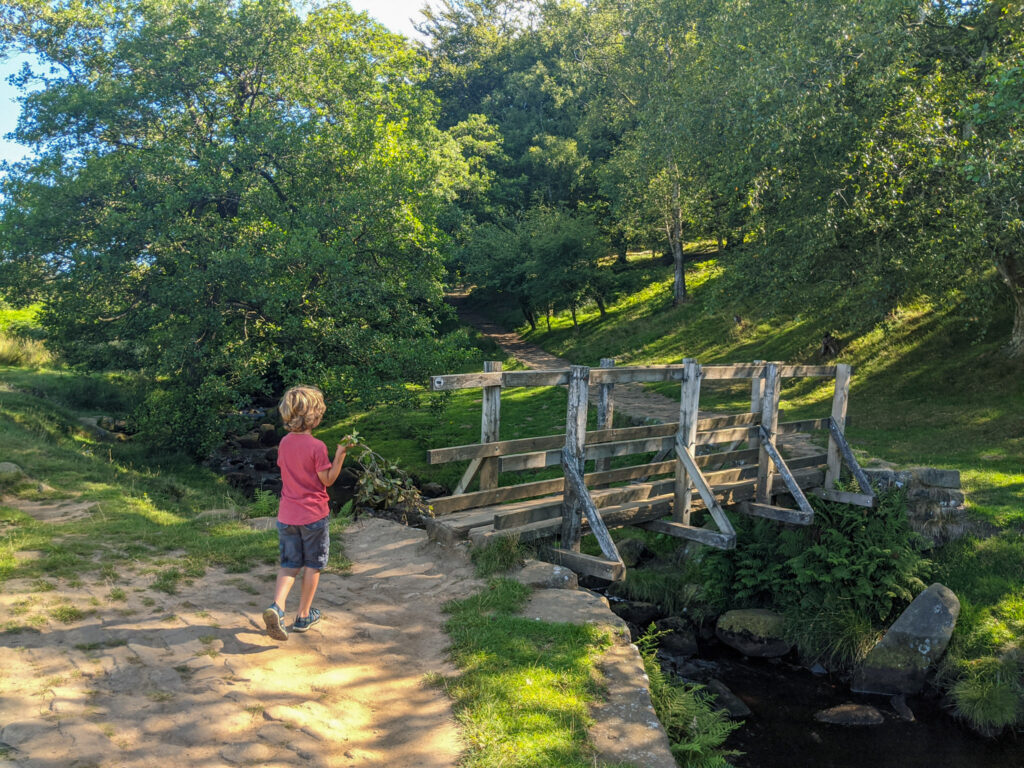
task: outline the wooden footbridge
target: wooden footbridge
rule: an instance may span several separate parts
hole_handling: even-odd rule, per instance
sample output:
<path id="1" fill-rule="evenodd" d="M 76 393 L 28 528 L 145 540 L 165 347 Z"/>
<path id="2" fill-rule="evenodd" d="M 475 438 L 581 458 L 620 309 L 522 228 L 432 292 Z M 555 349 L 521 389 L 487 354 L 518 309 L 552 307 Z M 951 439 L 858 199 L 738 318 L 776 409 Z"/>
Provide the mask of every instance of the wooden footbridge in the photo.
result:
<path id="1" fill-rule="evenodd" d="M 814 514 L 805 494 L 812 493 L 830 500 L 872 507 L 878 502 L 844 437 L 851 368 L 847 365 L 815 366 L 766 363 L 703 366 L 691 358 L 678 365 L 617 367 L 603 359 L 601 369 L 578 366 L 560 370 L 501 371 L 501 363 L 487 363 L 483 373 L 434 376 L 429 385 L 433 391 L 482 388 L 481 443 L 428 450 L 429 464 L 469 460 L 469 465 L 453 494 L 433 500 L 432 535 L 446 540 L 467 538 L 481 547 L 499 537 L 516 537 L 519 541 L 535 543 L 542 559 L 609 580 L 624 579 L 625 569 L 608 528 L 634 526 L 726 549 L 735 547 L 736 533 L 723 508 L 792 525 L 810 525 Z M 499 441 L 501 389 L 513 387 L 567 386 L 568 398 L 565 435 Z M 679 422 L 612 429 L 615 383 L 681 381 Z M 836 381 L 830 417 L 779 423 L 779 404 L 782 378 L 823 377 Z M 699 418 L 701 381 L 750 381 L 750 412 Z M 785 460 L 777 444 L 782 435 L 827 430 L 827 452 Z M 561 466 L 564 477 L 499 487 L 499 474 L 553 466 Z M 832 490 L 844 463 L 857 482 L 859 494 Z M 601 546 L 602 558 L 579 553 L 583 533 L 593 533 Z M 597 430 L 587 432 L 588 391 L 593 384 L 597 395 Z M 655 452 L 654 461 L 610 469 L 611 458 L 646 455 Z M 479 477 L 479 491 L 465 492 L 474 476 Z M 594 461 L 594 472 L 584 473 L 585 461 Z M 695 512 L 704 516 L 705 525 L 696 525 Z"/>

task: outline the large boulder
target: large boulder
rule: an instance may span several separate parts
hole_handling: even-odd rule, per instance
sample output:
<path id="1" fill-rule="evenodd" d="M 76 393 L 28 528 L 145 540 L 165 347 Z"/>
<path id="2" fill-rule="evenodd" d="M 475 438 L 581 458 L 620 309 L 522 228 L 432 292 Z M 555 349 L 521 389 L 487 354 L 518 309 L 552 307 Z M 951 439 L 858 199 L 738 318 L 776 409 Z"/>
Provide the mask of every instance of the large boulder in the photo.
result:
<path id="1" fill-rule="evenodd" d="M 729 610 L 719 618 L 716 628 L 716 634 L 721 641 L 747 656 L 768 658 L 783 656 L 791 650 L 792 644 L 784 638 L 784 617 L 777 613 L 764 609 Z"/>
<path id="2" fill-rule="evenodd" d="M 924 686 L 928 671 L 944 654 L 954 629 L 960 610 L 959 601 L 954 593 L 942 584 L 931 585 L 914 600 L 869 653 L 860 667 L 855 671 L 851 687 L 856 692 L 873 693 L 893 695 L 918 693 Z"/>

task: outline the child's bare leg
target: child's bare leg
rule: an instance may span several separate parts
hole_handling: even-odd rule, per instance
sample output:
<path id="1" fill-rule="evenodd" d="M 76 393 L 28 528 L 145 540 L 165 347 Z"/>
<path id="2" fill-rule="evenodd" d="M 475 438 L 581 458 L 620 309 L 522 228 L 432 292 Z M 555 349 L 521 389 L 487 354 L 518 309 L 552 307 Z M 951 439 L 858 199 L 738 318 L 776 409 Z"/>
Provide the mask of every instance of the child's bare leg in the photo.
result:
<path id="1" fill-rule="evenodd" d="M 274 601 L 281 610 L 285 610 L 285 602 L 299 572 L 299 568 L 282 568 L 279 571 L 276 584 L 275 597 Z"/>
<path id="2" fill-rule="evenodd" d="M 303 577 L 299 607 L 297 616 L 303 618 L 308 617 L 318 585 L 320 574 L 320 570 L 315 568 L 303 567 Z"/>

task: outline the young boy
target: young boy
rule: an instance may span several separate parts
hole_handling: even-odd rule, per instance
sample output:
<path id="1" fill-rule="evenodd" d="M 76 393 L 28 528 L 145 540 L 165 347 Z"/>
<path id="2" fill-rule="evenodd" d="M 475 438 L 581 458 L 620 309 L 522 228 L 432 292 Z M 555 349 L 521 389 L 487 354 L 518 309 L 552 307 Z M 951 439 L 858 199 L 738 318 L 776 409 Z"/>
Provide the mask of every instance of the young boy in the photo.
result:
<path id="1" fill-rule="evenodd" d="M 276 640 L 287 641 L 288 634 L 283 624 L 285 602 L 300 570 L 303 574 L 299 608 L 291 631 L 302 633 L 321 621 L 320 611 L 312 606 L 321 570 L 328 562 L 329 544 L 328 495 L 326 489 L 336 481 L 344 461 L 349 440 L 337 445 L 333 461 L 329 460 L 327 446 L 312 436 L 312 430 L 319 425 L 326 409 L 322 392 L 314 387 L 298 386 L 286 391 L 278 407 L 288 433 L 280 442 L 277 463 L 281 470 L 282 488 L 277 524 L 279 536 L 280 563 L 274 602 L 262 614 L 269 635 Z"/>

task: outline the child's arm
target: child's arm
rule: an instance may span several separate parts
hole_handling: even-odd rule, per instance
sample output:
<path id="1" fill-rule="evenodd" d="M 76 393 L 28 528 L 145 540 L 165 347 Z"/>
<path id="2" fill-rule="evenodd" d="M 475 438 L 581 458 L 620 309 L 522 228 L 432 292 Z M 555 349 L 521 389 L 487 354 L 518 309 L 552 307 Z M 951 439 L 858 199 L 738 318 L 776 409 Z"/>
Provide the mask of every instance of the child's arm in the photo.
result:
<path id="1" fill-rule="evenodd" d="M 318 471 L 318 477 L 326 488 L 334 484 L 338 477 L 345 459 L 347 450 L 349 444 L 347 441 L 337 445 L 334 459 L 330 468 Z"/>

